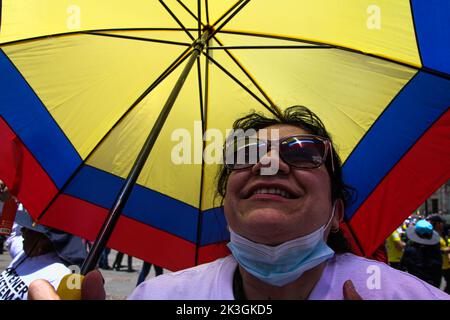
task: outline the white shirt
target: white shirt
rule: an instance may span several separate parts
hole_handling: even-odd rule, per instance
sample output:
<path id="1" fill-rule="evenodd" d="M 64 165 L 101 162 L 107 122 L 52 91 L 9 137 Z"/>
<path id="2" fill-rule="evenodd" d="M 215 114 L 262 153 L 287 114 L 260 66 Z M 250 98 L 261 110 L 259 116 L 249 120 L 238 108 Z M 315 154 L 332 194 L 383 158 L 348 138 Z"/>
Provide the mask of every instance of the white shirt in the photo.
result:
<path id="1" fill-rule="evenodd" d="M 21 234 L 21 226 L 14 222 L 11 234 L 10 235 L 6 240 L 5 243 L 6 248 L 7 248 L 12 259 L 14 259 L 17 255 L 23 251 L 23 238 Z"/>
<path id="2" fill-rule="evenodd" d="M 26 255 L 23 251 L 15 257 L 6 270 L 0 274 L 0 300 L 26 300 L 28 296 L 28 287 L 32 281 L 39 279 L 47 280 L 56 290 L 61 280 L 66 274 L 70 274 L 71 272 L 61 261 L 57 254 L 53 252 L 43 255 L 35 257 L 26 257 Z"/>
<path id="3" fill-rule="evenodd" d="M 444 292 L 407 273 L 396 270 L 383 263 L 359 257 L 352 254 L 348 253 L 336 255 L 327 261 L 324 270 L 320 279 L 309 296 L 309 300 L 343 300 L 343 285 L 346 280 L 352 280 L 356 290 L 363 299 L 372 300 L 418 299 L 443 300 L 449 300 L 450 296 Z M 162 275 L 141 283 L 127 299 L 162 300 L 234 300 L 232 285 L 234 272 L 237 266 L 236 260 L 231 255 L 213 262 L 176 272 Z"/>

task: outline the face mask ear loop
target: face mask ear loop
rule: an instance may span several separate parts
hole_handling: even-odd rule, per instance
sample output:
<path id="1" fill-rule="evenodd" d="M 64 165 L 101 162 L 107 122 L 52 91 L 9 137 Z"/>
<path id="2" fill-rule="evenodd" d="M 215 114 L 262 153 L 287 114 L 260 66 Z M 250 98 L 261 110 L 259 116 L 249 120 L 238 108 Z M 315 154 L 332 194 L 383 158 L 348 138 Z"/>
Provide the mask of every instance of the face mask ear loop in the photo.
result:
<path id="1" fill-rule="evenodd" d="M 332 213 L 330 218 L 324 228 L 324 230 L 326 230 L 331 222 L 334 216 L 336 205 L 336 200 L 333 204 Z"/>

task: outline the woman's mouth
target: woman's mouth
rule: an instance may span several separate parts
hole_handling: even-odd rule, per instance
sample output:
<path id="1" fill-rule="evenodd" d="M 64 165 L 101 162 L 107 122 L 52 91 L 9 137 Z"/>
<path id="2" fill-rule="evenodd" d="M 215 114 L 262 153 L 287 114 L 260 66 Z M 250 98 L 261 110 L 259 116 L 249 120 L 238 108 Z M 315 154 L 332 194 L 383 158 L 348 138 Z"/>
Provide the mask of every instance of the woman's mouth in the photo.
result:
<path id="1" fill-rule="evenodd" d="M 278 188 L 259 188 L 255 190 L 254 190 L 251 196 L 256 195 L 276 195 L 289 199 L 293 198 L 293 197 L 288 191 Z"/>

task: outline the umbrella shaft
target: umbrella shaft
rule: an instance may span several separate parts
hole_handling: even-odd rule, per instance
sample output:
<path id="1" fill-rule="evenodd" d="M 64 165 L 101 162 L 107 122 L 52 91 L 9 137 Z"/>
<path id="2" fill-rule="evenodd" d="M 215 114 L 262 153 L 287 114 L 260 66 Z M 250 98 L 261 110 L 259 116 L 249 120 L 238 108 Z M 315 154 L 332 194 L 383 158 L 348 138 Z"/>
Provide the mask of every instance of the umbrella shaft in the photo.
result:
<path id="1" fill-rule="evenodd" d="M 96 267 L 98 261 L 111 235 L 123 209 L 128 199 L 140 173 L 166 120 L 175 101 L 193 65 L 200 54 L 203 47 L 209 34 L 208 30 L 194 43 L 194 47 L 188 61 L 175 85 L 153 127 L 132 167 L 128 176 L 113 206 L 110 210 L 106 219 L 81 269 L 81 274 L 85 275 Z"/>

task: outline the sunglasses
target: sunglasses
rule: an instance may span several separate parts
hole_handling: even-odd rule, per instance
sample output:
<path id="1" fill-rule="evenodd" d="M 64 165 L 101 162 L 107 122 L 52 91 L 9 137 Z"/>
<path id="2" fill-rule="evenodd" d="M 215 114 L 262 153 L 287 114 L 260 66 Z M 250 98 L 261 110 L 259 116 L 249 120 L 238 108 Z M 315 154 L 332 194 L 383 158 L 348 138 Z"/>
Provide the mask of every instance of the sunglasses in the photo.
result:
<path id="1" fill-rule="evenodd" d="M 295 135 L 284 137 L 278 140 L 265 140 L 254 137 L 236 137 L 225 145 L 224 154 L 225 166 L 230 170 L 239 170 L 248 168 L 260 162 L 261 160 L 270 150 L 277 149 L 280 158 L 287 164 L 293 167 L 301 169 L 312 169 L 317 168 L 325 163 L 328 152 L 331 152 L 331 160 L 332 158 L 332 151 L 331 142 L 327 139 L 323 137 L 314 135 Z M 334 164 L 332 159 L 332 170 L 334 173 Z"/>

